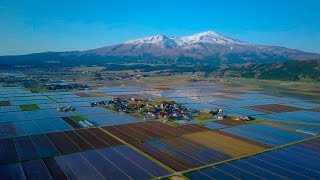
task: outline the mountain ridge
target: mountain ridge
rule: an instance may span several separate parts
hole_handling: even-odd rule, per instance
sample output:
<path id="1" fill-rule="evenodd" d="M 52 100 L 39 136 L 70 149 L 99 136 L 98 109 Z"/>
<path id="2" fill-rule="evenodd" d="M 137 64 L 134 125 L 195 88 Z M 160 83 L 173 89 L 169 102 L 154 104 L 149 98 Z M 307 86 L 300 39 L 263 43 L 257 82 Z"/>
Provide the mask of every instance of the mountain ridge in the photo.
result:
<path id="1" fill-rule="evenodd" d="M 260 45 L 246 42 L 222 35 L 222 34 L 212 31 L 207 31 L 188 36 L 178 37 L 171 37 L 164 35 L 157 35 L 128 41 L 119 44 L 93 49 L 81 51 L 53 52 L 38 53 L 16 56 L 0 56 L 0 63 L 3 64 L 5 59 L 9 63 L 14 63 L 9 60 L 18 61 L 22 63 L 32 63 L 50 61 L 54 60 L 63 62 L 64 61 L 80 63 L 84 63 L 93 61 L 98 63 L 112 60 L 115 61 L 128 58 L 133 61 L 144 59 L 182 59 L 205 60 L 217 62 L 217 64 L 240 64 L 250 62 L 258 63 L 261 62 L 280 62 L 294 60 L 307 60 L 320 59 L 320 54 L 304 52 L 296 49 L 290 49 L 285 47 Z"/>
<path id="2" fill-rule="evenodd" d="M 195 43 L 200 43 L 200 42 L 204 43 L 217 44 L 245 44 L 249 45 L 249 43 L 245 43 L 245 42 L 230 38 L 226 36 L 220 34 L 213 31 L 205 31 L 207 32 L 203 32 L 188 36 L 176 37 L 169 37 L 165 35 L 159 34 L 161 35 L 158 35 L 131 40 L 125 42 L 122 44 L 141 44 L 145 43 L 162 44 L 167 42 L 171 42 L 169 43 L 177 45 L 173 47 L 175 47 L 179 46 L 180 47 L 188 45 Z"/>
<path id="3" fill-rule="evenodd" d="M 276 56 L 279 58 L 298 60 L 304 60 L 320 58 L 320 55 L 315 53 L 308 53 L 295 49 L 291 49 L 283 47 L 277 46 L 256 45 L 256 44 L 249 43 L 235 39 L 222 35 L 213 31 L 207 31 L 188 36 L 178 37 L 169 37 L 165 35 L 158 35 L 127 41 L 120 44 L 84 51 L 84 53 L 104 55 L 107 56 L 117 56 L 121 57 L 128 56 L 140 56 L 146 54 L 154 56 L 185 57 L 200 59 L 209 58 L 211 57 L 215 58 L 228 59 L 227 55 L 238 54 L 244 54 L 243 60 L 250 58 L 246 55 L 251 54 L 259 58 L 266 59 L 271 56 Z"/>

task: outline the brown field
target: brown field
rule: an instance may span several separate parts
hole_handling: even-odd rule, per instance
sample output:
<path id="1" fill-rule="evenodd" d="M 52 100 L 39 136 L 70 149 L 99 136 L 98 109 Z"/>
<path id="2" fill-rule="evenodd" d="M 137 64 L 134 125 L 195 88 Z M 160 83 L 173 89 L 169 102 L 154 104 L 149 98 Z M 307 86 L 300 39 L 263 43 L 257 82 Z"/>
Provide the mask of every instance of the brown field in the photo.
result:
<path id="1" fill-rule="evenodd" d="M 11 105 L 10 101 L 0 101 L 0 107 L 3 106 L 11 106 Z"/>
<path id="2" fill-rule="evenodd" d="M 139 139 L 136 138 L 130 134 L 132 132 L 124 132 L 117 128 L 113 126 L 106 126 L 108 127 L 103 127 L 103 129 L 114 135 L 123 140 L 127 142 L 139 142 Z"/>
<path id="3" fill-rule="evenodd" d="M 246 155 L 254 153 L 265 150 L 266 148 L 252 144 L 227 136 L 211 131 L 207 131 L 205 132 L 201 132 L 187 135 L 183 136 L 185 138 L 194 142 L 221 152 L 228 154 L 233 157 L 237 157 Z"/>
<path id="4" fill-rule="evenodd" d="M 158 84 L 154 84 L 153 87 L 154 89 L 163 90 L 167 90 L 171 89 L 171 85 L 164 83 L 156 83 Z"/>
<path id="5" fill-rule="evenodd" d="M 98 128 L 92 128 L 88 129 L 88 130 L 97 137 L 104 141 L 109 146 L 115 146 L 123 144 L 118 140 L 111 136 L 105 133 L 105 132 Z"/>
<path id="6" fill-rule="evenodd" d="M 123 140 L 130 143 L 137 142 L 142 142 L 153 139 L 164 138 L 174 137 L 197 132 L 206 131 L 210 129 L 196 125 L 171 126 L 160 122 L 154 121 L 146 121 L 148 122 L 143 122 L 123 125 L 107 126 L 102 128 Z"/>
<path id="7" fill-rule="evenodd" d="M 259 152 L 271 147 L 271 146 L 249 139 L 228 133 L 217 131 L 213 131 L 201 126 L 195 125 L 171 126 L 155 121 L 150 121 L 148 122 L 144 122 L 125 125 L 120 125 L 109 127 L 105 127 L 104 129 L 124 140 L 150 156 L 151 156 L 166 165 L 177 171 L 186 170 L 192 168 L 198 167 L 202 165 L 214 163 L 226 160 L 235 157 L 239 157 Z M 160 144 L 153 146 L 153 142 L 159 142 Z M 147 141 L 149 140 L 155 140 L 153 141 Z M 192 157 L 193 160 L 189 159 Z"/>
<path id="8" fill-rule="evenodd" d="M 259 146 L 263 148 L 269 148 L 273 147 L 273 146 L 257 141 L 250 139 L 244 137 L 229 133 L 224 131 L 218 130 L 211 130 L 214 132 L 220 134 L 236 139 L 249 143 L 254 145 Z"/>
<path id="9" fill-rule="evenodd" d="M 214 97 L 225 99 L 236 101 L 240 101 L 242 99 L 238 98 L 225 95 L 221 95 L 223 94 L 219 95 L 214 95 Z"/>
<path id="10" fill-rule="evenodd" d="M 161 128 L 154 126 L 150 123 L 149 122 L 147 123 L 136 123 L 139 124 L 141 126 L 142 126 L 152 131 L 158 133 L 156 134 L 160 134 L 163 137 L 171 137 L 176 135 L 174 133 L 169 131 L 169 132 Z"/>
<path id="11" fill-rule="evenodd" d="M 263 122 L 260 124 L 264 124 L 275 127 L 282 129 L 290 130 L 291 131 L 295 131 L 295 128 L 290 127 L 274 122 Z"/>
<path id="12" fill-rule="evenodd" d="M 148 147 L 143 144 L 139 143 L 134 143 L 133 146 L 134 146 L 145 153 L 153 157 L 164 164 L 165 164 L 171 168 L 177 171 L 181 171 L 186 170 L 189 168 L 184 165 L 176 161 L 153 149 Z"/>
<path id="13" fill-rule="evenodd" d="M 189 133 L 193 133 L 198 132 L 210 130 L 208 128 L 201 126 L 193 124 L 189 125 L 177 126 L 177 128 L 181 129 L 188 132 Z"/>
<path id="14" fill-rule="evenodd" d="M 80 129 L 82 130 L 78 130 L 74 131 L 75 133 L 83 139 L 85 139 L 92 147 L 97 148 L 102 148 L 107 146 L 109 145 L 105 143 L 105 142 L 98 138 L 87 130 L 88 129 Z"/>
<path id="15" fill-rule="evenodd" d="M 62 117 L 62 119 L 72 127 L 75 129 L 80 129 L 83 128 L 69 117 Z"/>
<path id="16" fill-rule="evenodd" d="M 314 103 L 320 104 L 320 99 L 316 99 L 316 100 L 311 101 Z"/>
<path id="17" fill-rule="evenodd" d="M 277 104 L 269 104 L 267 105 L 262 105 L 252 106 L 249 108 L 256 110 L 268 113 L 274 113 L 289 112 L 301 110 L 301 108 L 294 107 L 285 105 Z"/>
<path id="18" fill-rule="evenodd" d="M 81 150 L 76 144 L 72 142 L 72 140 L 67 137 L 65 133 L 61 132 L 56 132 L 54 133 L 50 133 L 46 134 L 52 143 L 57 147 L 58 151 L 62 154 L 66 154 L 80 152 Z"/>
<path id="19" fill-rule="evenodd" d="M 161 142 L 165 146 L 157 147 L 153 147 L 146 143 L 131 143 L 136 147 L 142 151 L 163 163 L 175 170 L 179 171 L 197 167 L 207 164 L 215 163 L 226 160 L 232 158 L 244 156 L 263 151 L 266 149 L 273 147 L 260 142 L 259 142 L 232 134 L 221 131 L 215 130 L 208 130 L 200 132 L 191 133 L 176 137 L 170 137 L 162 138 L 157 142 Z M 188 157 L 178 154 L 174 151 L 178 151 L 198 161 L 198 162 L 191 161 Z M 188 125 L 186 129 L 195 129 L 190 125 Z M 169 148 L 165 147 L 169 145 Z M 173 148 L 174 150 L 170 149 Z"/>
<path id="20" fill-rule="evenodd" d="M 121 131 L 136 138 L 137 139 L 139 139 L 139 141 L 145 141 L 151 139 L 151 137 L 143 133 L 138 131 L 133 128 L 132 128 L 129 126 L 117 126 L 116 128 Z"/>
<path id="21" fill-rule="evenodd" d="M 103 97 L 107 96 L 105 93 L 101 92 L 95 92 L 91 93 L 76 93 L 77 96 L 82 97 Z"/>
<path id="22" fill-rule="evenodd" d="M 79 136 L 73 131 L 69 131 L 64 133 L 72 140 L 73 144 L 74 143 L 83 150 L 90 150 L 94 148 L 87 142 Z"/>
<path id="23" fill-rule="evenodd" d="M 181 141 L 177 141 L 176 138 L 171 138 L 173 139 L 164 139 L 160 141 L 174 148 L 191 156 L 207 164 L 215 163 L 221 161 L 221 159 L 217 157 L 214 157 L 210 155 L 202 153 L 198 153 L 202 151 L 198 151 L 192 148 L 189 147 L 191 146 L 186 145 L 182 142 Z"/>
<path id="24" fill-rule="evenodd" d="M 236 120 L 228 119 L 224 120 L 220 120 L 214 121 L 217 123 L 228 126 L 239 126 L 245 124 L 245 122 Z"/>
<path id="25" fill-rule="evenodd" d="M 318 109 L 314 109 L 311 111 L 320 112 L 320 108 L 316 108 Z"/>
<path id="26" fill-rule="evenodd" d="M 142 124 L 138 125 L 140 124 L 131 124 L 131 126 L 130 127 L 138 131 L 151 137 L 157 139 L 155 138 L 160 138 L 164 136 L 160 135 L 162 134 L 156 131 L 153 131 L 150 129 L 146 127 Z"/>

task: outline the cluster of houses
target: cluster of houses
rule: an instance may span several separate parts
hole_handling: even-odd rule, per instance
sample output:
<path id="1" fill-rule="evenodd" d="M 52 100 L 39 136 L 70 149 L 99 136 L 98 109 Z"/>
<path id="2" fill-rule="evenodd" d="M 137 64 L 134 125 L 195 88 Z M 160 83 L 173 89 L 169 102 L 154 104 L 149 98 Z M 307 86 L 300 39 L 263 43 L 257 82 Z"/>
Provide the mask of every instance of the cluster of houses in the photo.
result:
<path id="1" fill-rule="evenodd" d="M 49 90 L 56 90 L 54 91 L 59 90 L 85 90 L 89 89 L 89 86 L 85 84 L 73 83 L 69 83 L 65 81 L 54 81 L 44 84 L 44 87 Z"/>
<path id="2" fill-rule="evenodd" d="M 237 116 L 235 119 L 235 120 L 246 121 L 251 121 L 256 119 L 250 116 L 239 115 L 241 116 Z"/>
<path id="3" fill-rule="evenodd" d="M 91 107 L 99 106 L 116 111 L 120 113 L 137 113 L 146 119 L 155 119 L 160 118 L 166 120 L 188 120 L 193 119 L 195 115 L 200 111 L 197 110 L 189 109 L 182 105 L 178 104 L 173 101 L 163 100 L 154 100 L 150 101 L 146 98 L 121 98 L 117 97 L 111 100 L 95 102 L 96 103 L 91 103 Z M 226 119 L 227 115 L 223 109 L 214 109 L 208 112 L 216 118 L 220 120 Z M 253 120 L 253 118 L 249 116 L 237 116 L 235 120 L 248 121 Z"/>
<path id="4" fill-rule="evenodd" d="M 74 111 L 76 110 L 75 107 L 69 106 L 65 107 L 67 106 L 61 106 L 63 107 L 59 107 L 58 106 L 57 111 L 61 112 L 65 112 Z"/>
<path id="5" fill-rule="evenodd" d="M 147 119 L 152 119 L 161 118 L 174 120 L 181 119 L 192 119 L 192 114 L 195 111 L 191 110 L 190 110 L 183 106 L 178 104 L 173 101 L 159 100 L 149 101 L 148 99 L 130 98 L 126 99 L 116 98 L 112 99 L 114 100 L 96 102 L 91 104 L 92 107 L 99 106 L 105 107 L 121 113 L 138 113 Z"/>
<path id="6" fill-rule="evenodd" d="M 146 117 L 162 117 L 165 119 L 175 120 L 186 119 L 191 119 L 193 118 L 192 114 L 196 113 L 196 111 L 187 109 L 186 107 L 178 104 L 173 101 L 161 101 L 153 105 L 151 105 L 151 109 L 150 107 L 146 113 Z M 149 104 L 146 105 L 148 105 L 150 106 Z"/>
<path id="7" fill-rule="evenodd" d="M 129 101 L 127 100 L 123 100 L 119 98 L 115 98 L 112 100 L 106 101 L 102 101 L 91 103 L 91 107 L 101 106 L 102 107 L 106 107 L 113 110 L 120 112 L 129 113 L 133 112 L 133 109 L 129 107 Z"/>
<path id="8" fill-rule="evenodd" d="M 223 109 L 215 109 L 208 112 L 210 113 L 210 114 L 220 120 L 225 119 L 226 119 L 227 116 L 226 115 Z"/>

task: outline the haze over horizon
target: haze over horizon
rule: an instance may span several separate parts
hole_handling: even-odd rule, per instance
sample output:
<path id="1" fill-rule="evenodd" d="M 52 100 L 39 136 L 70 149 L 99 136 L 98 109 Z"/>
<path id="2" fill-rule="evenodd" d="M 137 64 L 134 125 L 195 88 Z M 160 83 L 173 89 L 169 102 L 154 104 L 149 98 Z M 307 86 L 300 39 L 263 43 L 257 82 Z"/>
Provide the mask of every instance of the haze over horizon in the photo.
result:
<path id="1" fill-rule="evenodd" d="M 296 0 L 287 0 L 279 2 L 275 0 L 264 2 L 257 2 L 253 0 L 235 1 L 228 0 L 223 2 L 215 0 L 191 1 L 186 2 L 165 0 L 157 3 L 144 0 L 134 2 L 126 0 L 114 2 L 96 1 L 92 3 L 83 0 L 77 1 L 59 2 L 47 0 L 42 1 L 38 0 L 21 2 L 16 0 L 1 0 L 0 5 L 0 55 L 14 55 L 50 51 L 86 50 L 121 43 L 125 41 L 160 34 L 168 36 L 184 36 L 210 30 L 216 31 L 224 35 L 247 42 L 266 45 L 276 45 L 311 52 L 320 53 L 320 15 L 317 9 L 320 7 L 320 2 L 315 0 L 300 1 Z"/>

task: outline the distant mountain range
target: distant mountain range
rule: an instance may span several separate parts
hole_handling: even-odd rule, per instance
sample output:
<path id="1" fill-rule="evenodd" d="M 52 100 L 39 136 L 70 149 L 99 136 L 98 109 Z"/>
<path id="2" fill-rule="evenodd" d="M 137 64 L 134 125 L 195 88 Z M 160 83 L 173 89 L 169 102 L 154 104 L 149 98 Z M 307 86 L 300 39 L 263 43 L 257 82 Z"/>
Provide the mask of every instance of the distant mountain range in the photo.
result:
<path id="1" fill-rule="evenodd" d="M 208 31 L 197 34 L 180 38 L 172 37 L 168 37 L 164 35 L 158 35 L 135 40 L 128 41 L 124 43 L 112 46 L 109 46 L 91 50 L 82 52 L 86 54 L 95 54 L 103 56 L 115 56 L 119 57 L 130 56 L 140 56 L 149 55 L 157 57 L 187 57 L 197 59 L 206 59 L 210 58 L 215 59 L 219 59 L 222 61 L 227 61 L 233 58 L 241 59 L 245 61 L 249 61 L 257 59 L 285 59 L 304 60 L 320 58 L 320 54 L 308 53 L 297 50 L 274 46 L 255 45 L 221 35 L 213 31 Z"/>
<path id="2" fill-rule="evenodd" d="M 0 57 L 0 64 L 6 63 L 28 63 L 51 62 L 55 61 L 64 62 L 62 61 L 82 63 L 92 62 L 106 62 L 110 61 L 114 62 L 120 59 L 130 59 L 131 61 L 147 59 L 181 59 L 185 58 L 195 60 L 202 60 L 218 62 L 218 64 L 241 64 L 249 62 L 281 62 L 293 60 L 305 60 L 320 59 L 320 54 L 313 53 L 309 53 L 298 50 L 275 46 L 258 45 L 245 42 L 228 37 L 212 31 L 208 31 L 189 36 L 177 38 L 178 37 L 168 37 L 164 35 L 158 35 L 125 42 L 120 44 L 84 51 L 60 52 L 48 52 L 17 56 L 4 56 Z"/>

